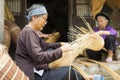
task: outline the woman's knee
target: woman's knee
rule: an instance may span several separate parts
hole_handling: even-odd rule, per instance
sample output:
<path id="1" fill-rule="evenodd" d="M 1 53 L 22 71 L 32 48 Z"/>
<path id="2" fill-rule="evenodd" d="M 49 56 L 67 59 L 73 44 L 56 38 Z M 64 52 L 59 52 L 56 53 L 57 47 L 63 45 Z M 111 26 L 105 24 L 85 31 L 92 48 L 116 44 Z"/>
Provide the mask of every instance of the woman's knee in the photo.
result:
<path id="1" fill-rule="evenodd" d="M 108 35 L 106 38 L 106 40 L 110 40 L 115 41 L 115 36 L 111 35 Z"/>

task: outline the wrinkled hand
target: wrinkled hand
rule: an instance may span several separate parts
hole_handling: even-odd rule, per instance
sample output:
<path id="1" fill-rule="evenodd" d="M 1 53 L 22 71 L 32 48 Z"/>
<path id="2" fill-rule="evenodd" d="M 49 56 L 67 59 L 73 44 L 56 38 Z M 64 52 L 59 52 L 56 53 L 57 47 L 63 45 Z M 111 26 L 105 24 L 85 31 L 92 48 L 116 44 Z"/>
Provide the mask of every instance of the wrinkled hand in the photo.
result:
<path id="1" fill-rule="evenodd" d="M 67 45 L 69 43 L 64 42 L 60 42 L 61 46 Z"/>
<path id="2" fill-rule="evenodd" d="M 72 45 L 71 45 L 67 43 L 62 42 L 61 45 L 61 47 L 60 47 L 62 50 L 62 52 L 65 52 L 73 50 L 73 49 Z"/>
<path id="3" fill-rule="evenodd" d="M 101 30 L 96 32 L 95 33 L 95 34 L 102 35 L 103 33 L 103 31 Z"/>
<path id="4" fill-rule="evenodd" d="M 91 33 L 90 36 L 91 37 L 100 36 L 100 32 L 93 32 L 95 33 Z"/>
<path id="5" fill-rule="evenodd" d="M 42 34 L 40 35 L 39 36 L 39 37 L 46 38 L 48 38 L 48 35 L 46 34 Z"/>
<path id="6" fill-rule="evenodd" d="M 45 34 L 39 31 L 37 33 L 39 37 L 43 38 L 47 38 L 52 35 L 50 34 Z"/>

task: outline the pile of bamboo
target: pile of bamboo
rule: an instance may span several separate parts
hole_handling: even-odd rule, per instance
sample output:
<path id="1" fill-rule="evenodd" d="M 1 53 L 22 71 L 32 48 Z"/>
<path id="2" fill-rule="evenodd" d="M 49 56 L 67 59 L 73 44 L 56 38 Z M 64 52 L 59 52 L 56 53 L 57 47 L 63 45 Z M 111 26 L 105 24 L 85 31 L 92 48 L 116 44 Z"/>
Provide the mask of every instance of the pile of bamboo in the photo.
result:
<path id="1" fill-rule="evenodd" d="M 50 36 L 45 40 L 46 42 L 53 43 L 57 41 L 60 37 L 60 33 L 58 32 L 52 32 L 54 33 L 50 34 Z"/>

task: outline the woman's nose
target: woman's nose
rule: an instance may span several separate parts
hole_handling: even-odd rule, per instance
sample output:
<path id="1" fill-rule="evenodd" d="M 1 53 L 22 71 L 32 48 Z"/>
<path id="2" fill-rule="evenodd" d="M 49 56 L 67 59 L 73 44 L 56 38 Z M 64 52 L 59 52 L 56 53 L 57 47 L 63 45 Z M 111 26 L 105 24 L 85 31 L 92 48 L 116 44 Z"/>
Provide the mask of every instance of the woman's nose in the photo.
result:
<path id="1" fill-rule="evenodd" d="M 47 22 L 47 20 L 45 23 L 46 26 Z"/>

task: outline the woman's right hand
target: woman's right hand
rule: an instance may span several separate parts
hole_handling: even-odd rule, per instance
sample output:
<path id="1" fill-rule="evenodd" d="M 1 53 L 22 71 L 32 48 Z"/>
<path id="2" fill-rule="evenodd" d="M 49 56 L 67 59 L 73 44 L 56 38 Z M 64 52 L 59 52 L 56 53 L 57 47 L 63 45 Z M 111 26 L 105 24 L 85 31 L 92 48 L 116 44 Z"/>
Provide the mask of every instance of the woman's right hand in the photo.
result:
<path id="1" fill-rule="evenodd" d="M 62 50 L 62 52 L 65 52 L 73 50 L 73 49 L 72 45 L 68 44 L 69 43 L 64 43 L 64 45 L 60 47 Z"/>

